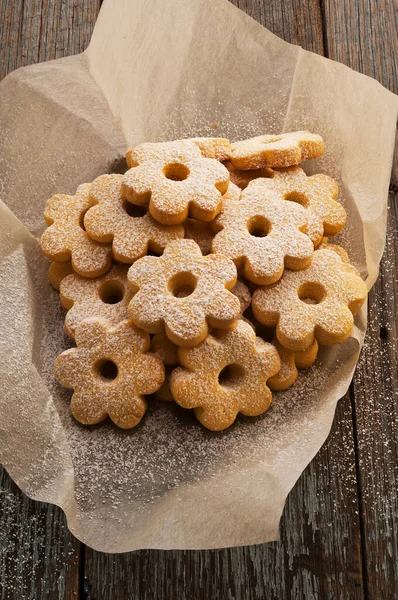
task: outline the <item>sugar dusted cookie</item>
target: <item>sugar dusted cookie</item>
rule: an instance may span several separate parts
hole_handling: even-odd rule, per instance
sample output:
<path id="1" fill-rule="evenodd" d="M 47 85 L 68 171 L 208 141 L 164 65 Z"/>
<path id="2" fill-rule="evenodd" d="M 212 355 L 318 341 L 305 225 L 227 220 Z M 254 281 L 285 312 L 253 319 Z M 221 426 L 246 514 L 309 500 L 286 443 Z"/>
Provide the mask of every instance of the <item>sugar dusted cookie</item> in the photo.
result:
<path id="1" fill-rule="evenodd" d="M 319 250 L 314 253 L 311 265 L 302 271 L 286 271 L 282 279 L 271 287 L 258 289 L 253 293 L 252 304 L 254 315 L 259 321 L 268 326 L 277 326 L 277 339 L 284 347 L 293 351 L 304 351 L 317 340 L 321 345 L 330 345 L 344 342 L 351 334 L 353 326 L 353 317 L 365 301 L 367 294 L 367 289 L 365 284 L 351 265 L 343 263 L 337 253 L 329 250 Z"/>
<path id="2" fill-rule="evenodd" d="M 318 350 L 318 344 L 315 339 L 313 344 L 306 350 L 299 352 L 293 352 L 284 348 L 275 337 L 272 342 L 272 343 L 278 351 L 281 367 L 278 373 L 269 378 L 268 385 L 272 391 L 282 391 L 287 389 L 294 384 L 298 376 L 298 369 L 302 369 L 310 367 L 316 361 Z"/>
<path id="3" fill-rule="evenodd" d="M 285 167 L 296 165 L 305 160 L 317 158 L 323 155 L 324 149 L 324 144 L 322 138 L 318 135 L 312 134 L 306 131 L 293 132 L 276 135 L 264 135 L 241 141 L 232 144 L 232 151 L 230 160 L 235 169 L 244 170 L 261 169 L 267 167 Z"/>
<path id="4" fill-rule="evenodd" d="M 307 234 L 316 246 L 320 243 L 324 235 L 334 235 L 342 230 L 346 221 L 346 212 L 342 205 L 337 201 L 338 195 L 338 185 L 332 178 L 322 174 L 318 174 L 308 177 L 300 167 L 290 167 L 285 169 L 274 170 L 272 178 L 257 179 L 250 184 L 250 190 L 258 186 L 275 193 L 286 200 L 298 203 L 305 209 L 308 226 Z"/>
<path id="5" fill-rule="evenodd" d="M 218 328 L 230 327 L 240 315 L 240 304 L 238 298 L 230 291 L 236 283 L 236 269 L 232 261 L 225 257 L 216 255 L 203 256 L 197 244 L 191 240 L 177 240 L 169 244 L 161 257 L 147 256 L 136 262 L 129 270 L 128 279 L 134 294 L 129 307 L 130 316 L 137 326 L 153 334 L 165 331 L 168 337 L 178 346 L 194 346 L 207 336 L 208 326 Z"/>
<path id="6" fill-rule="evenodd" d="M 92 184 L 90 190 L 90 197 L 96 205 L 86 213 L 84 222 L 88 234 L 94 239 L 100 242 L 112 242 L 112 248 L 114 257 L 121 262 L 131 264 L 151 251 L 161 254 L 168 242 L 184 237 L 184 230 L 182 225 L 166 226 L 161 224 L 154 220 L 145 207 L 135 206 L 123 198 L 122 191 L 123 175 L 112 174 L 99 176 Z"/>
<path id="7" fill-rule="evenodd" d="M 147 404 L 144 396 L 154 393 L 164 382 L 164 368 L 161 360 L 156 356 L 147 352 L 150 346 L 149 335 L 139 330 L 130 321 L 124 321 L 112 328 L 102 319 L 87 319 L 76 328 L 76 339 L 77 347 L 65 351 L 56 359 L 54 367 L 56 377 L 63 386 L 74 390 L 71 402 L 71 410 L 74 417 L 83 424 L 96 424 L 106 419 L 108 415 L 117 426 L 126 429 L 136 426 L 142 418 L 146 410 Z"/>
<path id="8" fill-rule="evenodd" d="M 218 232 L 212 243 L 212 252 L 225 255 L 233 260 L 238 268 L 242 267 L 245 278 L 259 285 L 268 285 L 278 280 L 282 275 L 285 266 L 291 269 L 303 269 L 310 263 L 313 252 L 313 243 L 305 233 L 307 225 L 305 210 L 298 204 L 281 199 L 278 195 L 251 184 L 242 193 L 240 201 L 232 201 L 224 204 L 223 210 L 214 223 L 212 228 Z"/>
<path id="9" fill-rule="evenodd" d="M 239 412 L 248 416 L 256 416 L 266 412 L 271 402 L 272 396 L 266 381 L 278 372 L 280 363 L 277 351 L 273 346 L 256 337 L 252 327 L 240 320 L 234 330 L 217 333 L 217 337 L 210 335 L 200 344 L 194 348 L 179 348 L 179 358 L 182 366 L 175 369 L 171 376 L 170 387 L 175 401 L 184 408 L 194 408 L 197 419 L 207 428 L 217 432 L 231 426 Z"/>
<path id="10" fill-rule="evenodd" d="M 71 262 L 64 262 L 62 263 L 52 262 L 49 268 L 49 280 L 52 287 L 58 291 L 62 280 L 67 276 L 74 272 L 72 267 Z"/>
<path id="11" fill-rule="evenodd" d="M 78 188 L 74 196 L 59 194 L 53 196 L 47 201 L 44 213 L 44 217 L 48 227 L 41 236 L 41 246 L 43 253 L 49 260 L 57 262 L 67 262 L 71 261 L 73 270 L 82 276 L 90 278 L 100 276 L 109 270 L 112 258 L 111 249 L 109 245 L 99 243 L 91 239 L 84 228 L 84 215 L 94 202 L 90 197 L 90 184 L 82 184 Z"/>
<path id="12" fill-rule="evenodd" d="M 60 287 L 60 298 L 63 308 L 67 310 L 64 327 L 67 335 L 73 339 L 76 328 L 83 320 L 92 317 L 101 317 L 107 320 L 110 325 L 114 325 L 128 318 L 128 305 L 132 297 L 132 293 L 127 281 L 127 267 L 120 265 L 114 265 L 107 274 L 95 279 L 85 279 L 76 274 L 71 274 L 62 281 Z"/>
<path id="13" fill-rule="evenodd" d="M 149 207 L 149 211 L 155 220 L 166 225 L 173 225 L 181 223 L 189 216 L 204 221 L 212 221 L 222 208 L 222 197 L 227 191 L 229 183 L 229 171 L 216 159 L 203 157 L 198 146 L 189 140 L 154 144 L 148 143 L 138 146 L 127 153 L 127 161 L 130 168 L 123 177 L 123 194 L 131 203 Z"/>

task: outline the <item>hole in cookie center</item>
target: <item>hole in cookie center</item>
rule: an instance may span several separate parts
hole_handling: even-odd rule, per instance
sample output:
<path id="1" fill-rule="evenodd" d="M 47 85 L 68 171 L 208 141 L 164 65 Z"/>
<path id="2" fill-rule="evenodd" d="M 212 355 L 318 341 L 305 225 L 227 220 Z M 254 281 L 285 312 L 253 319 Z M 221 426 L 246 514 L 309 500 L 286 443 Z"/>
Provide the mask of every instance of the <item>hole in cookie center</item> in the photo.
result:
<path id="1" fill-rule="evenodd" d="M 95 365 L 95 369 L 99 377 L 106 381 L 111 381 L 115 380 L 118 374 L 118 368 L 116 364 L 111 360 L 105 359 L 100 359 Z"/>
<path id="2" fill-rule="evenodd" d="M 109 304 L 116 304 L 122 301 L 124 294 L 124 289 L 121 283 L 117 281 L 108 280 L 102 284 L 99 290 L 99 294 L 100 298 L 104 303 Z"/>
<path id="3" fill-rule="evenodd" d="M 260 238 L 265 237 L 270 233 L 271 229 L 271 224 L 264 216 L 258 215 L 251 218 L 248 222 L 247 227 L 249 232 L 251 236 Z"/>
<path id="4" fill-rule="evenodd" d="M 304 193 L 296 191 L 291 191 L 293 192 L 286 192 L 284 196 L 285 200 L 295 202 L 299 204 L 305 208 L 309 206 L 309 201 L 307 197 Z"/>
<path id="5" fill-rule="evenodd" d="M 197 285 L 197 279 L 192 273 L 188 272 L 182 272 L 178 273 L 171 278 L 169 282 L 169 290 L 174 297 L 179 298 L 184 298 L 190 296 L 194 291 Z"/>
<path id="6" fill-rule="evenodd" d="M 89 207 L 83 211 L 82 212 L 80 215 L 79 221 L 79 225 L 85 232 L 86 230 L 86 229 L 84 225 L 84 219 L 85 215 L 89 209 L 91 207 Z"/>
<path id="7" fill-rule="evenodd" d="M 188 178 L 190 172 L 188 168 L 184 165 L 179 163 L 172 163 L 165 166 L 163 170 L 164 175 L 167 179 L 175 181 L 182 181 Z"/>
<path id="8" fill-rule="evenodd" d="M 145 206 L 141 206 L 132 204 L 132 203 L 125 200 L 123 203 L 123 208 L 128 215 L 132 217 L 141 217 L 147 214 L 148 210 L 149 209 Z"/>
<path id="9" fill-rule="evenodd" d="M 314 283 L 308 283 L 310 282 L 301 284 L 298 290 L 298 295 L 301 301 L 307 304 L 311 304 L 316 305 L 323 301 L 326 296 L 326 291 L 323 285 L 316 282 Z"/>
<path id="10" fill-rule="evenodd" d="M 232 363 L 223 368 L 219 374 L 218 378 L 220 386 L 228 387 L 232 387 L 240 384 L 245 376 L 245 371 L 243 367 L 238 364 Z"/>

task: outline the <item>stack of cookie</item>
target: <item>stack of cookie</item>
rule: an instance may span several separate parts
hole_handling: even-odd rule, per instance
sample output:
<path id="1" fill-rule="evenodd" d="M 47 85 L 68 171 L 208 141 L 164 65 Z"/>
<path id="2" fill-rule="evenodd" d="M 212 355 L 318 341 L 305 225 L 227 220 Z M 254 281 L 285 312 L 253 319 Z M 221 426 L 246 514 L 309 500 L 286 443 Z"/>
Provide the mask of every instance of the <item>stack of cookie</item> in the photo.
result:
<path id="1" fill-rule="evenodd" d="M 148 394 L 193 410 L 201 423 L 212 431 L 230 427 L 239 412 L 252 417 L 263 413 L 269 408 L 273 391 L 286 389 L 297 380 L 298 370 L 315 362 L 319 346 L 344 342 L 352 331 L 353 317 L 364 301 L 368 291 L 343 249 L 328 242 L 327 237 L 342 231 L 347 216 L 338 199 L 338 187 L 330 177 L 321 174 L 308 177 L 298 163 L 321 156 L 324 144 L 320 136 L 301 131 L 274 136 L 266 135 L 232 144 L 222 138 L 199 138 L 141 145 L 127 152 L 128 171 L 123 175 L 102 175 L 90 184 L 81 185 L 74 196 L 56 194 L 47 203 L 44 214 L 48 227 L 40 240 L 44 255 L 52 261 L 49 273 L 51 284 L 60 291 L 61 304 L 66 311 L 65 331 L 77 346 L 62 353 L 55 362 L 55 375 L 61 384 L 74 390 L 71 403 L 72 414 L 83 424 L 95 424 L 109 416 L 117 426 L 128 429 L 139 423 L 146 411 Z"/>

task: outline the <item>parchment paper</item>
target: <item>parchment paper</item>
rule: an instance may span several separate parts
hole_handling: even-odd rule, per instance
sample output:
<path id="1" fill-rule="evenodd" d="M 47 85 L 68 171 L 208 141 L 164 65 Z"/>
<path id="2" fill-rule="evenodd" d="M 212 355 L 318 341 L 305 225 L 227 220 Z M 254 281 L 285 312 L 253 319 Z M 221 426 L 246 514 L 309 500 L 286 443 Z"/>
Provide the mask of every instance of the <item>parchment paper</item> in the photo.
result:
<path id="1" fill-rule="evenodd" d="M 387 197 L 397 113 L 397 98 L 373 80 L 330 61 L 283 42 L 224 0 L 105 0 L 88 50 L 81 55 L 21 69 L 7 77 L 0 86 L 0 170 L 1 174 L 0 251 L 0 460 L 18 485 L 32 498 L 57 504 L 65 511 L 71 531 L 81 540 L 100 551 L 119 552 L 143 548 L 208 548 L 258 543 L 277 539 L 279 520 L 287 494 L 328 435 L 338 399 L 347 391 L 366 329 L 366 307 L 358 314 L 353 336 L 341 346 L 322 350 L 316 366 L 301 374 L 298 383 L 287 392 L 275 394 L 272 408 L 262 417 L 254 419 L 239 417 L 235 425 L 223 433 L 206 432 L 187 411 L 154 401 L 141 425 L 132 431 L 119 431 L 108 423 L 93 427 L 79 426 L 69 414 L 70 393 L 58 386 L 53 376 L 53 359 L 70 344 L 63 332 L 63 315 L 57 294 L 47 282 L 48 265 L 41 256 L 38 238 L 44 227 L 42 214 L 46 199 L 56 192 L 73 193 L 78 185 L 110 170 L 130 144 L 190 136 L 219 135 L 237 139 L 259 134 L 307 128 L 325 137 L 326 156 L 305 166 L 308 172 L 324 172 L 338 179 L 349 220 L 341 240 L 370 287 L 376 279 L 385 239 Z"/>

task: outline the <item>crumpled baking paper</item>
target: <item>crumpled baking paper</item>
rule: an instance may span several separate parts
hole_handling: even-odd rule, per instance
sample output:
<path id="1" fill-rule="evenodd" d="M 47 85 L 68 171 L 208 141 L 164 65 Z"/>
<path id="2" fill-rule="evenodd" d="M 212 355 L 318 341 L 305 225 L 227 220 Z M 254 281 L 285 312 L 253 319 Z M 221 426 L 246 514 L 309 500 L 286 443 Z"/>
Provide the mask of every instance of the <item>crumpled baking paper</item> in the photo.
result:
<path id="1" fill-rule="evenodd" d="M 53 360 L 70 344 L 63 332 L 63 315 L 57 294 L 47 282 L 48 265 L 41 255 L 38 239 L 44 227 L 42 214 L 46 199 L 56 192 L 73 193 L 78 185 L 117 167 L 128 145 L 191 136 L 219 135 L 235 140 L 259 134 L 304 129 L 321 134 L 326 142 L 325 157 L 305 165 L 307 173 L 324 172 L 339 180 L 342 201 L 348 213 L 348 224 L 340 239 L 370 287 L 376 279 L 385 241 L 387 198 L 397 113 L 397 98 L 378 83 L 343 66 L 282 41 L 224 0 L 152 0 L 150 6 L 143 0 L 105 0 L 88 50 L 80 55 L 24 68 L 9 75 L 0 85 L 0 349 L 0 460 L 21 489 L 32 498 L 60 505 L 66 513 L 70 530 L 83 542 L 101 551 L 119 552 L 145 548 L 210 548 L 258 543 L 277 539 L 279 520 L 288 492 L 328 436 L 338 399 L 347 392 L 366 329 L 366 308 L 358 314 L 353 336 L 342 345 L 322 350 L 316 366 L 300 374 L 299 382 L 288 391 L 274 395 L 273 407 L 264 416 L 254 419 L 239 417 L 235 425 L 225 432 L 213 433 L 202 428 L 188 411 L 154 401 L 140 426 L 130 431 L 117 430 L 109 423 L 87 428 L 76 423 L 69 414 L 70 393 L 59 386 L 53 376 Z"/>

